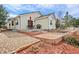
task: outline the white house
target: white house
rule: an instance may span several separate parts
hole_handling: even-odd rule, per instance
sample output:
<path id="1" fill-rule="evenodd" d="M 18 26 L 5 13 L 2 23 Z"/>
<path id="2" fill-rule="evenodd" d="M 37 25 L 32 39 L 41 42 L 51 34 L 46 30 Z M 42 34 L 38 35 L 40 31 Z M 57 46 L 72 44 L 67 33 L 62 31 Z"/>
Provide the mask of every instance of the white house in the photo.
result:
<path id="1" fill-rule="evenodd" d="M 39 29 L 38 25 L 39 27 L 40 25 L 40 29 L 45 30 L 57 29 L 56 28 L 56 19 L 54 14 L 48 14 L 50 15 L 43 16 L 36 18 L 35 23 L 37 29 Z"/>
<path id="2" fill-rule="evenodd" d="M 12 27 L 13 23 L 12 25 L 12 20 L 14 20 L 14 18 L 10 18 L 12 19 L 8 20 L 6 25 L 7 27 L 7 29 L 13 29 L 13 25 Z"/>
<path id="3" fill-rule="evenodd" d="M 31 12 L 33 13 L 25 14 L 20 15 L 20 30 L 26 31 L 27 30 L 34 27 L 34 22 L 35 18 L 40 17 L 41 16 L 40 12 Z"/>
<path id="4" fill-rule="evenodd" d="M 42 16 L 40 12 L 31 12 L 33 13 L 23 14 L 22 14 L 16 17 L 11 19 L 12 20 L 7 23 L 7 28 L 10 29 L 14 29 L 22 31 L 26 31 L 30 30 L 35 29 L 47 30 L 56 29 L 56 21 L 57 19 L 55 14 L 43 15 Z"/>

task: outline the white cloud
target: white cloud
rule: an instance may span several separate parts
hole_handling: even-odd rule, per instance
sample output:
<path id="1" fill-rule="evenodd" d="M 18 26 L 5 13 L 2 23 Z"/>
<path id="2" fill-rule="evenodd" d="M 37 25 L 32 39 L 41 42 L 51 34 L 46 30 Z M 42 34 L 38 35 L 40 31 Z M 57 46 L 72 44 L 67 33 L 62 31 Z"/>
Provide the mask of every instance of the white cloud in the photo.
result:
<path id="1" fill-rule="evenodd" d="M 67 7 L 67 9 L 69 13 L 70 14 L 75 16 L 77 14 L 78 16 L 79 12 L 79 5 L 77 4 L 70 4 L 66 5 Z"/>
<path id="2" fill-rule="evenodd" d="M 35 4 L 35 5 L 34 4 L 25 4 L 25 5 L 22 5 L 22 4 L 10 4 L 10 5 L 6 5 L 6 6 L 9 10 L 11 14 L 10 16 L 14 17 L 15 15 L 14 14 L 21 14 L 21 13 L 32 12 L 32 11 L 40 11 L 45 13 L 58 12 L 58 11 L 62 11 L 64 15 L 66 11 L 68 11 L 70 15 L 74 16 L 73 15 L 78 15 L 79 14 L 79 11 L 78 11 L 79 10 L 79 5 L 78 4 L 66 4 L 66 5 L 59 5 L 59 4 L 57 5 L 57 4 Z M 48 12 L 47 11 L 48 11 Z M 14 13 L 13 13 L 14 12 Z M 13 13 L 13 14 L 12 13 Z"/>
<path id="3" fill-rule="evenodd" d="M 9 14 L 10 17 L 16 17 L 18 15 L 13 14 Z"/>
<path id="4" fill-rule="evenodd" d="M 55 7 L 55 4 L 38 4 L 37 6 L 39 7 L 46 8 L 51 9 L 49 8 Z"/>
<path id="5" fill-rule="evenodd" d="M 31 11 L 35 11 L 35 9 L 33 7 L 29 6 L 24 6 L 17 4 L 12 4 L 14 5 L 9 5 L 11 6 L 15 9 L 19 11 L 27 10 Z"/>
<path id="6" fill-rule="evenodd" d="M 56 5 L 54 4 L 40 4 L 40 6 L 47 7 L 51 7 Z"/>

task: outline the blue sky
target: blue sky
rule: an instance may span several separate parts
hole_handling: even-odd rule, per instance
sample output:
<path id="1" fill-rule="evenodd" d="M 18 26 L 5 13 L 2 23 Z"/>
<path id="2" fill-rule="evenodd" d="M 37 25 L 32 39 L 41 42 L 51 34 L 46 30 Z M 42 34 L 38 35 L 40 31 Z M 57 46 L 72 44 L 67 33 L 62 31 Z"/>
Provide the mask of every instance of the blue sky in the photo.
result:
<path id="1" fill-rule="evenodd" d="M 42 13 L 40 14 L 46 15 L 52 13 L 54 13 L 62 17 L 65 15 L 66 11 L 68 11 L 70 15 L 74 16 L 75 17 L 79 17 L 79 4 L 5 4 L 4 6 L 9 13 L 10 16 L 13 17 L 20 14 L 32 12 L 36 11 L 40 11 Z"/>

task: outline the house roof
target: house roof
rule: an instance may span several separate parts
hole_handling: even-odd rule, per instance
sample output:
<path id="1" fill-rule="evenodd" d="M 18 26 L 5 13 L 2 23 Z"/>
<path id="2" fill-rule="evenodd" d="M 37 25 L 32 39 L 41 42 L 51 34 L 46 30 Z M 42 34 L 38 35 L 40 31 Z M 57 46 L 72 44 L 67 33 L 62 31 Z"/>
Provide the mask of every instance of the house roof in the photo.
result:
<path id="1" fill-rule="evenodd" d="M 52 15 L 55 19 L 55 14 L 52 13 L 47 15 L 43 15 L 41 16 L 36 18 L 35 21 L 37 20 L 41 20 L 47 18 Z"/>
<path id="2" fill-rule="evenodd" d="M 31 14 L 34 13 L 40 13 L 38 14 L 43 15 L 39 12 L 41 11 L 33 11 L 35 12 L 24 13 L 19 15 Z"/>

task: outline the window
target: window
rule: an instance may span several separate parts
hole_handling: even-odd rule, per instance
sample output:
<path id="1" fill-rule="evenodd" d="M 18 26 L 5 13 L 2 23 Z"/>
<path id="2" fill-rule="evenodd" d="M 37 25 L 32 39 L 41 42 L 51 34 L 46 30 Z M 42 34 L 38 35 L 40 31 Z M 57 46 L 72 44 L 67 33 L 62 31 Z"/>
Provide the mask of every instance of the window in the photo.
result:
<path id="1" fill-rule="evenodd" d="M 9 25 L 10 27 L 10 24 Z"/>
<path id="2" fill-rule="evenodd" d="M 50 20 L 50 25 L 52 25 L 52 20 Z"/>
<path id="3" fill-rule="evenodd" d="M 29 28 L 33 28 L 33 22 L 31 18 L 31 17 L 30 15 L 28 22 L 28 26 Z"/>
<path id="4" fill-rule="evenodd" d="M 18 21 L 17 20 L 16 25 L 18 25 Z"/>
<path id="5" fill-rule="evenodd" d="M 28 27 L 33 27 L 33 21 L 32 20 L 28 20 Z"/>
<path id="6" fill-rule="evenodd" d="M 13 27 L 14 23 L 12 20 L 12 25 Z"/>
<path id="7" fill-rule="evenodd" d="M 41 29 L 41 25 L 39 24 L 37 24 L 37 29 Z"/>
<path id="8" fill-rule="evenodd" d="M 18 25 L 18 22 L 16 22 L 16 25 Z"/>

